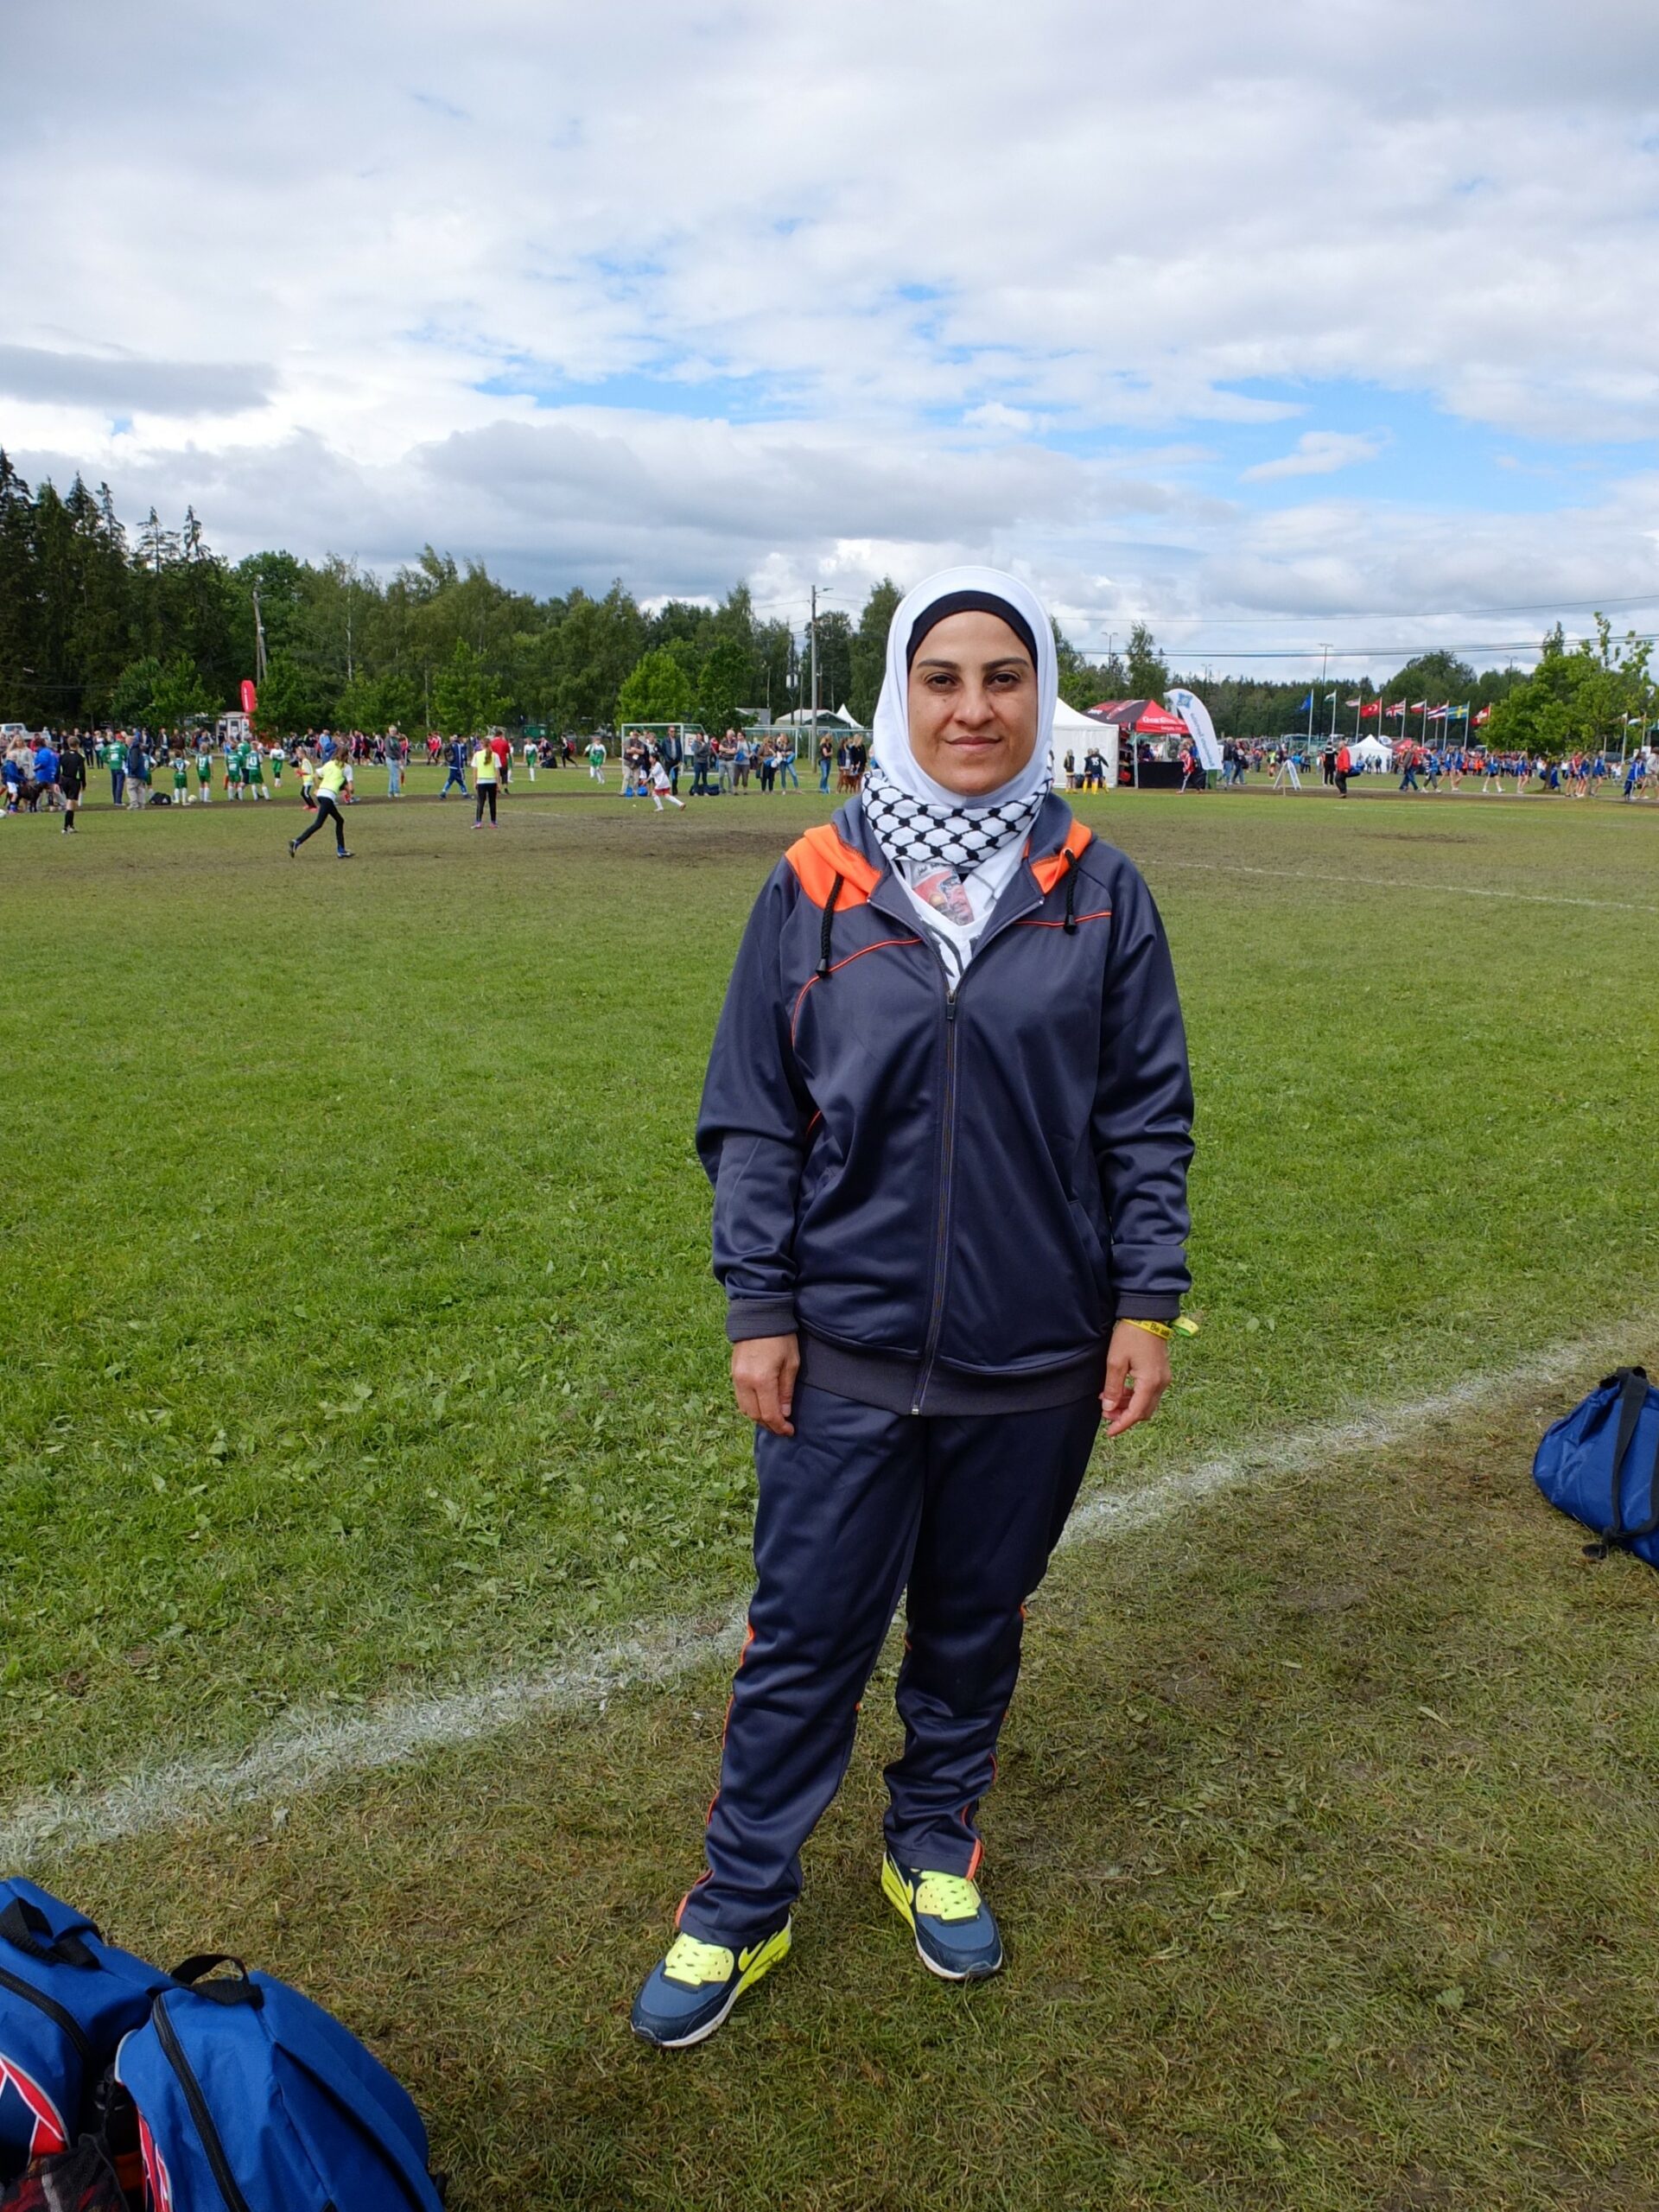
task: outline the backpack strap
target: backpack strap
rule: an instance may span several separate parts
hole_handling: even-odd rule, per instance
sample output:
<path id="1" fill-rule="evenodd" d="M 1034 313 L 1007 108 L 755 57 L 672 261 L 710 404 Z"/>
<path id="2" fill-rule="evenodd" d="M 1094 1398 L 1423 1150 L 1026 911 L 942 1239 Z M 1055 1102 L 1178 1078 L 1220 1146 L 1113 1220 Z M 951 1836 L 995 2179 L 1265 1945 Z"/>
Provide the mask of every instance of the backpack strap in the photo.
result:
<path id="1" fill-rule="evenodd" d="M 1654 1465 L 1649 1474 L 1647 1519 L 1638 1526 L 1625 1524 L 1623 1513 L 1622 1474 L 1624 1459 L 1633 1442 L 1649 1392 L 1649 1379 L 1643 1367 L 1620 1368 L 1611 1379 L 1619 1384 L 1618 1421 L 1614 1446 L 1611 1475 L 1611 1520 L 1605 1535 L 1612 1541 L 1624 1544 L 1659 1531 L 1659 1449 L 1656 1450 Z"/>
<path id="2" fill-rule="evenodd" d="M 193 1993 L 224 2006 L 246 2005 L 257 2011 L 264 2005 L 264 1994 L 250 1977 L 245 1963 L 233 1955 L 200 1954 L 192 1955 L 173 1970 L 171 1980 L 191 1989 Z M 207 1979 L 222 1965 L 236 1967 L 236 1978 Z"/>
<path id="3" fill-rule="evenodd" d="M 62 1964 L 79 1968 L 95 1968 L 99 1962 L 77 1930 L 68 1929 L 54 1937 L 47 1915 L 26 1898 L 14 1897 L 0 1912 L 0 1937 L 30 1958 L 45 1964 Z M 90 1923 L 84 1923 L 94 1936 L 98 1935 Z"/>

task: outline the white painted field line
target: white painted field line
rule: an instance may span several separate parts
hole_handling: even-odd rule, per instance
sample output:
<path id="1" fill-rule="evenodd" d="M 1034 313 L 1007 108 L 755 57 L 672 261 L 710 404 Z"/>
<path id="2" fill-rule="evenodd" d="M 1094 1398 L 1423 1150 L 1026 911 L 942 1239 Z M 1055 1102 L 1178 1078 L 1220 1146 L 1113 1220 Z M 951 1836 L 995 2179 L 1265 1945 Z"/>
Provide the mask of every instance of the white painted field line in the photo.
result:
<path id="1" fill-rule="evenodd" d="M 1147 861 L 1147 872 L 1154 874 L 1162 868 L 1250 874 L 1285 880 L 1318 881 L 1564 906 L 1619 911 L 1651 916 L 1659 915 L 1659 905 L 1555 894 L 1533 893 L 1497 887 L 1354 874 L 1345 872 L 1274 868 L 1231 861 L 1211 861 L 1161 857 Z"/>
<path id="2" fill-rule="evenodd" d="M 474 1689 L 419 1699 L 388 1699 L 352 1717 L 299 1713 L 277 1723 L 242 1754 L 228 1758 L 195 1757 L 153 1764 L 97 1792 L 54 1791 L 0 1808 L 0 1871 L 27 1866 L 48 1853 L 106 1844 L 252 1802 L 271 1801 L 498 1733 L 530 1719 L 558 1713 L 590 1712 L 608 1695 L 638 1686 L 670 1683 L 707 1661 L 734 1653 L 746 1616 L 741 1607 L 717 1623 L 677 1619 L 650 1624 L 556 1669 L 497 1680 Z M 1129 1491 L 1092 1494 L 1073 1512 L 1062 1548 L 1129 1535 L 1217 1492 L 1274 1477 L 1308 1472 L 1341 1457 L 1377 1451 L 1518 1390 L 1594 1375 L 1616 1363 L 1606 1334 L 1566 1343 L 1414 1402 L 1380 1404 L 1348 1421 L 1315 1425 L 1213 1457 Z M 1614 1332 L 1632 1341 L 1656 1324 L 1656 1317 L 1639 1317 Z"/>

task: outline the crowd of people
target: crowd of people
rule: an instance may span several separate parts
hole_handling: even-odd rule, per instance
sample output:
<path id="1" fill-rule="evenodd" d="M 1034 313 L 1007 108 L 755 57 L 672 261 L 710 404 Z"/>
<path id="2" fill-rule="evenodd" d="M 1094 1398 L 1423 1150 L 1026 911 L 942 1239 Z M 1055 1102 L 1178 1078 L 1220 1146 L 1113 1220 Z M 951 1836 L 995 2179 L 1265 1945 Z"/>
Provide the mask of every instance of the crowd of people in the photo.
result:
<path id="1" fill-rule="evenodd" d="M 416 747 L 405 734 L 315 731 L 278 742 L 236 728 L 223 732 L 72 731 L 63 737 L 14 731 L 0 753 L 4 813 L 57 812 L 69 835 L 97 771 L 109 774 L 111 803 L 122 809 L 266 801 L 281 793 L 285 771 L 293 770 L 308 807 L 323 763 L 340 760 L 339 805 L 353 804 L 360 768 L 385 771 L 387 797 L 401 798 Z M 1276 743 L 1225 740 L 1218 787 L 1244 790 L 1251 775 L 1268 774 L 1274 790 L 1300 790 L 1306 772 L 1346 797 L 1350 780 L 1362 773 L 1395 776 L 1400 792 L 1457 792 L 1467 785 L 1485 795 L 1595 797 L 1608 788 L 1630 803 L 1659 803 L 1659 750 L 1643 747 L 1622 758 L 1580 751 L 1559 760 L 1463 745 L 1399 744 L 1385 761 L 1342 742 L 1315 748 L 1289 738 Z M 620 744 L 621 795 L 680 807 L 682 775 L 690 798 L 801 788 L 803 762 L 794 734 L 728 728 L 720 735 L 671 726 L 625 729 Z M 432 733 L 423 742 L 427 762 L 447 771 L 439 796 L 474 800 L 475 827 L 497 819 L 497 795 L 509 791 L 516 764 L 532 785 L 541 767 L 587 768 L 590 780 L 605 786 L 611 756 L 604 738 L 511 738 L 499 728 L 477 740 Z M 847 796 L 860 791 L 870 756 L 863 732 L 849 731 L 809 741 L 818 792 Z M 1105 790 L 1109 777 L 1104 745 L 1065 752 L 1058 782 L 1067 791 Z M 1179 753 L 1182 789 L 1205 789 L 1210 780 L 1190 745 Z M 1120 762 L 1117 781 L 1133 780 L 1128 760 Z"/>

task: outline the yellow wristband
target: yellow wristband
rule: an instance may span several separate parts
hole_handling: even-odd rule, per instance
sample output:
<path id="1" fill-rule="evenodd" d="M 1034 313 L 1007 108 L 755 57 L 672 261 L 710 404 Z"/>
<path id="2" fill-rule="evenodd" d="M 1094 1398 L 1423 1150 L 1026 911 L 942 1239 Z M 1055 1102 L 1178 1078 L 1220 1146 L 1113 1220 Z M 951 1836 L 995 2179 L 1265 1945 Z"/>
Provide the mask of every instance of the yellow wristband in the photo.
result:
<path id="1" fill-rule="evenodd" d="M 1166 1341 L 1173 1340 L 1175 1332 L 1170 1325 L 1160 1321 L 1131 1317 L 1123 1317 L 1131 1325 Z"/>

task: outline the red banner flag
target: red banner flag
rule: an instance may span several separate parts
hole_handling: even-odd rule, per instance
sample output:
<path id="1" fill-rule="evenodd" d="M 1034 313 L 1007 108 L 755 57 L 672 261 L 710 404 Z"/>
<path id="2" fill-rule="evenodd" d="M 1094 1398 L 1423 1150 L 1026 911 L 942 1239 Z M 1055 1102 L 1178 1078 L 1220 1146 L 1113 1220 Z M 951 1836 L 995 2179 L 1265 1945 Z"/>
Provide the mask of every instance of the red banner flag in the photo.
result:
<path id="1" fill-rule="evenodd" d="M 242 709 L 247 715 L 251 715 L 257 711 L 257 692 L 255 683 L 251 679 L 243 679 L 240 685 L 240 693 Z"/>

